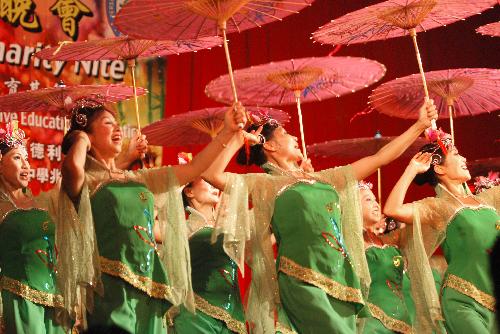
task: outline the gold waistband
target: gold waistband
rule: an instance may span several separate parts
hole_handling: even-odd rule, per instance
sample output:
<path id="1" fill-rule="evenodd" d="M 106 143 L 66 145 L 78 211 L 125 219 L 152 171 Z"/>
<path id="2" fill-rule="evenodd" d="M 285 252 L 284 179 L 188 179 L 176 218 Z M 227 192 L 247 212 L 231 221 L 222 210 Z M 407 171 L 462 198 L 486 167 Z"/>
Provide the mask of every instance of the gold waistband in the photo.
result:
<path id="1" fill-rule="evenodd" d="M 443 288 L 448 287 L 453 289 L 473 299 L 480 304 L 491 311 L 495 313 L 495 297 L 488 294 L 480 290 L 472 283 L 459 277 L 452 274 L 448 274 L 443 284 Z"/>
<path id="2" fill-rule="evenodd" d="M 234 332 L 241 334 L 246 334 L 246 327 L 244 323 L 233 318 L 227 311 L 220 307 L 215 306 L 211 304 L 200 296 L 195 293 L 195 299 L 196 309 L 214 318 L 222 321 L 226 324 L 227 328 Z"/>
<path id="3" fill-rule="evenodd" d="M 63 301 L 62 296 L 55 294 L 44 292 L 34 289 L 23 283 L 14 279 L 4 276 L 2 276 L 0 280 L 0 288 L 8 291 L 21 297 L 34 303 L 50 307 L 63 307 Z"/>
<path id="4" fill-rule="evenodd" d="M 404 334 L 409 334 L 414 332 L 411 326 L 403 321 L 391 317 L 384 312 L 381 308 L 374 304 L 367 302 L 368 306 L 373 317 L 377 319 L 387 328 L 395 332 L 403 333 Z"/>

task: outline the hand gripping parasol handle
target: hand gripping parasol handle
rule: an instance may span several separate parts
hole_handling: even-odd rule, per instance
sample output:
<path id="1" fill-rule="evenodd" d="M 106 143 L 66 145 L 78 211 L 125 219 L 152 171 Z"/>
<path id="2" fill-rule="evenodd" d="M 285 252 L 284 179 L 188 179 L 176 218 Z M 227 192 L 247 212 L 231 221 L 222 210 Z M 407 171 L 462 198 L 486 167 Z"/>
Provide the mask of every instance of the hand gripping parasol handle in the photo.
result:
<path id="1" fill-rule="evenodd" d="M 422 80 L 424 90 L 425 98 L 425 102 L 429 101 L 430 98 L 424 71 L 423 68 L 421 57 L 416 37 L 416 32 L 415 28 L 413 28 L 409 30 L 409 32 L 413 42 L 416 54 L 418 64 L 420 73 Z M 437 130 L 436 122 L 435 120 L 431 120 L 431 128 L 435 130 L 436 128 Z"/>
<path id="2" fill-rule="evenodd" d="M 228 72 L 229 77 L 233 96 L 233 103 L 238 103 L 238 99 L 236 87 L 233 72 L 231 60 L 228 46 L 228 42 L 226 32 L 226 21 L 224 21 L 220 23 L 220 29 L 222 30 L 223 36 L 223 42 L 226 59 L 227 62 Z M 239 122 L 238 126 L 241 130 L 242 129 L 244 128 L 245 124 Z"/>
<path id="3" fill-rule="evenodd" d="M 297 108 L 299 120 L 299 124 L 302 147 L 303 155 L 304 160 L 307 160 L 307 154 L 306 149 L 304 132 L 302 115 L 301 106 L 300 95 L 301 97 L 301 91 L 297 89 L 294 93 L 297 105 Z"/>

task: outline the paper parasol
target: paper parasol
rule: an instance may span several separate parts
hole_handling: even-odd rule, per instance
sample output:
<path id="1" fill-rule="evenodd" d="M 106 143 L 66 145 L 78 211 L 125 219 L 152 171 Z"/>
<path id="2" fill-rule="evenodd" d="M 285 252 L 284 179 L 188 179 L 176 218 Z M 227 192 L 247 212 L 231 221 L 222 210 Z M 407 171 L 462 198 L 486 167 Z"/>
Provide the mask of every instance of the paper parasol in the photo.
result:
<path id="1" fill-rule="evenodd" d="M 453 118 L 468 116 L 472 116 L 497 110 L 500 108 L 500 70 L 484 68 L 462 68 L 428 72 L 425 74 L 427 78 L 430 96 L 434 100 L 439 112 L 440 117 L 450 118 L 450 127 L 453 140 L 454 136 Z M 384 83 L 375 89 L 369 98 L 369 102 L 372 107 L 382 113 L 399 118 L 418 119 L 423 93 L 419 88 L 420 84 L 419 74 L 414 74 Z"/>
<path id="2" fill-rule="evenodd" d="M 305 158 L 307 157 L 302 119 L 301 102 L 321 101 L 328 98 L 341 96 L 365 88 L 381 79 L 386 71 L 385 66 L 375 61 L 364 58 L 350 57 L 328 57 L 293 59 L 265 64 L 235 71 L 234 75 L 236 82 L 236 86 L 240 94 L 240 99 L 244 104 L 257 105 L 278 105 L 297 104 L 303 153 Z M 231 102 L 231 90 L 228 84 L 227 74 L 210 82 L 207 86 L 205 92 L 211 98 L 217 101 L 227 103 Z"/>
<path id="3" fill-rule="evenodd" d="M 476 32 L 481 34 L 484 35 L 496 37 L 500 37 L 500 21 L 498 22 L 496 22 L 485 25 L 480 27 L 476 29 Z"/>
<path id="4" fill-rule="evenodd" d="M 279 20 L 289 15 L 296 13 L 305 7 L 310 5 L 313 0 L 177 0 L 131 0 L 125 4 L 117 15 L 114 22 L 118 29 L 131 36 L 150 39 L 194 39 L 205 36 L 210 36 L 222 34 L 230 82 L 233 92 L 233 102 L 239 102 L 232 75 L 232 68 L 226 34 L 232 32 L 245 30 Z"/>
<path id="5" fill-rule="evenodd" d="M 208 37 L 197 40 L 162 41 L 144 40 L 133 39 L 127 36 L 121 36 L 112 38 L 78 42 L 61 42 L 59 46 L 45 49 L 35 54 L 35 56 L 41 59 L 53 60 L 76 61 L 111 60 L 119 59 L 126 60 L 131 69 L 134 92 L 136 88 L 135 71 L 135 60 L 140 57 L 166 56 L 172 54 L 177 54 L 185 52 L 191 52 L 220 45 L 222 41 L 219 37 Z M 141 128 L 137 95 L 134 95 L 136 118 L 139 132 Z"/>
<path id="6" fill-rule="evenodd" d="M 207 108 L 195 111 L 174 115 L 168 118 L 152 123 L 144 128 L 142 133 L 147 136 L 149 144 L 164 146 L 180 146 L 202 144 L 208 143 L 213 138 L 217 135 L 222 128 L 227 107 L 218 107 L 214 108 Z M 289 115 L 285 112 L 277 109 L 256 107 L 246 107 L 247 111 L 252 118 L 257 119 L 267 117 L 277 120 L 281 124 L 289 121 Z"/>
<path id="7" fill-rule="evenodd" d="M 382 147 L 397 137 L 383 137 L 378 133 L 373 137 L 369 137 L 348 139 L 344 139 L 327 141 L 310 145 L 308 147 L 309 152 L 314 155 L 324 157 L 334 157 L 344 159 L 348 159 L 357 160 L 367 156 L 372 155 L 379 151 Z M 410 157 L 416 154 L 421 147 L 429 142 L 423 138 L 418 138 L 403 154 L 404 157 Z M 382 200 L 381 193 L 381 169 L 377 169 L 378 196 L 380 204 Z"/>
<path id="8" fill-rule="evenodd" d="M 120 84 L 100 85 L 85 85 L 67 86 L 59 84 L 59 86 L 30 91 L 26 91 L 0 96 L 0 110 L 7 112 L 19 112 L 46 111 L 57 112 L 67 116 L 74 102 L 78 99 L 83 97 L 87 97 L 95 99 L 102 103 L 113 103 L 129 99 L 134 96 L 134 91 L 133 87 Z M 138 95 L 144 95 L 148 91 L 138 86 L 136 91 Z"/>
<path id="9" fill-rule="evenodd" d="M 412 37 L 426 99 L 429 98 L 427 85 L 416 37 L 417 32 L 426 31 L 433 28 L 446 25 L 471 16 L 495 5 L 497 0 L 389 0 L 347 14 L 321 27 L 312 34 L 312 38 L 320 43 L 331 44 L 347 44 L 360 43 L 396 37 L 408 34 Z M 432 126 L 435 128 L 435 121 Z"/>

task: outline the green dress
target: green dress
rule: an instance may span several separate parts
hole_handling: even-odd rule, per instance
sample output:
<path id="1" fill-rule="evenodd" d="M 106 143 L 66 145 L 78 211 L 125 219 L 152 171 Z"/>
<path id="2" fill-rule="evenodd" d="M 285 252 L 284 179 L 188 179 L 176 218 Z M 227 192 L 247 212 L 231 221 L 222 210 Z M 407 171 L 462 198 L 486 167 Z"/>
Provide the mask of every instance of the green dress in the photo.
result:
<path id="1" fill-rule="evenodd" d="M 24 209 L 16 208 L 3 193 L 1 198 L 0 247 L 0 286 L 3 303 L 3 324 L 5 333 L 24 333 L 28 334 L 65 333 L 63 328 L 54 321 L 55 307 L 62 307 L 62 297 L 56 294 L 55 277 L 56 252 L 54 248 L 54 225 L 47 211 L 38 208 Z"/>
<path id="2" fill-rule="evenodd" d="M 438 198 L 427 198 L 414 203 L 414 209 L 417 214 L 413 226 L 421 226 L 424 244 L 428 255 L 432 254 L 437 246 L 441 244 L 448 266 L 444 276 L 441 292 L 441 307 L 445 322 L 445 326 L 448 333 L 496 333 L 495 312 L 495 299 L 493 295 L 493 283 L 491 279 L 489 259 L 489 252 L 499 235 L 499 216 L 497 211 L 500 206 L 500 187 L 494 187 L 483 192 L 474 198 L 480 205 L 470 206 L 463 203 L 440 185 L 437 186 Z"/>
<path id="3" fill-rule="evenodd" d="M 142 184 L 131 181 L 121 181 L 115 180 L 102 185 L 91 194 L 91 203 L 98 249 L 99 249 L 104 295 L 95 294 L 95 304 L 93 313 L 88 315 L 89 327 L 103 325 L 113 325 L 118 326 L 132 333 L 165 333 L 163 318 L 170 305 L 170 288 L 165 269 L 159 259 L 156 242 L 153 234 L 154 218 L 154 206 L 153 194 Z"/>
<path id="4" fill-rule="evenodd" d="M 493 209 L 484 207 L 478 209 L 462 208 L 449 223 L 446 233 L 446 238 L 442 245 L 443 250 L 448 266 L 443 284 L 441 299 L 447 333 L 492 333 L 495 329 L 495 315 L 494 308 L 495 300 L 493 296 L 493 285 L 490 272 L 488 251 L 492 248 L 499 234 L 497 226 L 500 220 L 499 216 Z"/>
<path id="5" fill-rule="evenodd" d="M 280 193 L 276 199 L 272 221 L 272 229 L 276 237 L 278 248 L 277 266 L 280 295 L 284 310 L 299 333 L 352 333 L 356 331 L 355 323 L 356 315 L 363 306 L 359 280 L 354 271 L 349 258 L 349 251 L 345 247 L 340 216 L 339 196 L 333 187 L 322 182 L 306 181 L 293 184 Z"/>
<path id="6" fill-rule="evenodd" d="M 191 258 L 193 289 L 195 293 L 196 315 L 181 307 L 178 315 L 173 320 L 176 334 L 214 333 L 246 333 L 244 314 L 238 284 L 236 264 L 226 254 L 222 246 L 222 237 L 218 238 L 217 243 L 211 243 L 213 228 L 200 213 L 188 207 L 190 214 L 187 222 L 190 233 L 189 241 Z"/>
<path id="7" fill-rule="evenodd" d="M 389 245 L 382 247 L 372 246 L 366 249 L 366 254 L 372 280 L 368 301 L 368 304 L 372 317 L 367 319 L 364 324 L 363 333 L 412 333 L 412 327 L 410 318 L 403 293 L 404 277 L 404 260 L 398 248 Z"/>

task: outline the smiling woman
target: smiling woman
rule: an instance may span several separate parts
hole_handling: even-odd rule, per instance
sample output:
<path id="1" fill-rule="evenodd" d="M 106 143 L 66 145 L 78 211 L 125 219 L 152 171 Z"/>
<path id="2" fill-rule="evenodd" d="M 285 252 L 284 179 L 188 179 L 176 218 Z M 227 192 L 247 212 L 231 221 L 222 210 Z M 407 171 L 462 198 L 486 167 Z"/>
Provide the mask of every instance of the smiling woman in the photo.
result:
<path id="1" fill-rule="evenodd" d="M 164 333 L 163 318 L 170 306 L 182 304 L 189 310 L 194 310 L 194 299 L 191 285 L 190 264 L 185 217 L 179 188 L 201 174 L 217 157 L 234 134 L 239 131 L 238 123 L 246 123 L 245 113 L 230 109 L 226 113 L 224 128 L 216 138 L 187 165 L 128 171 L 118 169 L 115 160 L 122 148 L 122 133 L 113 113 L 97 101 L 84 99 L 76 102 L 71 119 L 71 126 L 63 141 L 62 148 L 66 155 L 62 168 L 64 192 L 59 200 L 60 208 L 57 219 L 57 245 L 60 254 L 58 276 L 58 284 L 63 296 L 66 310 L 69 316 L 76 318 L 75 307 L 95 307 L 88 316 L 88 325 L 93 326 L 119 326 L 131 333 Z M 145 136 L 138 134 L 136 139 L 140 147 L 147 149 Z"/>
<path id="2" fill-rule="evenodd" d="M 6 130 L 0 129 L 0 150 L 1 154 L 0 167 L 0 264 L 1 271 L 0 282 L 0 305 L 4 305 L 0 312 L 0 333 L 65 333 L 64 328 L 55 322 L 55 308 L 62 307 L 62 297 L 56 294 L 55 274 L 56 254 L 54 246 L 54 226 L 48 212 L 48 200 L 41 196 L 34 198 L 27 189 L 29 178 L 29 168 L 28 157 L 24 142 L 24 132 L 17 127 L 17 122 L 7 124 Z"/>

